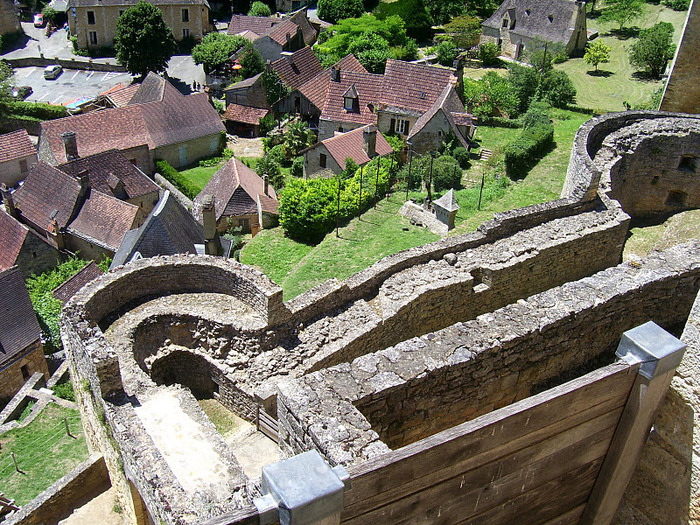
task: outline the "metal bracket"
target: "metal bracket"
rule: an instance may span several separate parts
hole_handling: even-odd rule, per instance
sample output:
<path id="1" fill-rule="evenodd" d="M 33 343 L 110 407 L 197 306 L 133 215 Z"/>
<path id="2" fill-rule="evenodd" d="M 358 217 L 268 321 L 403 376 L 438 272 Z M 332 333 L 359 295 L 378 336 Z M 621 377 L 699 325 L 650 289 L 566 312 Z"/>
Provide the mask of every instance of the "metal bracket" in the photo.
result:
<path id="1" fill-rule="evenodd" d="M 651 321 L 627 331 L 623 334 L 616 353 L 617 357 L 631 364 L 641 363 L 639 374 L 648 379 L 676 369 L 680 364 L 687 345 Z"/>

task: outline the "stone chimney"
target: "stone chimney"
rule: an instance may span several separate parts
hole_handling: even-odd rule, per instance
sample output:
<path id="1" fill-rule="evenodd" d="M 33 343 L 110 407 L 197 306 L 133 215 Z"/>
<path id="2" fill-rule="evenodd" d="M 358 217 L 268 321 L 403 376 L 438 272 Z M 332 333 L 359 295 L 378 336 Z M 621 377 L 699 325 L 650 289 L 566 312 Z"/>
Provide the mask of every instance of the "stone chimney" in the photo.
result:
<path id="1" fill-rule="evenodd" d="M 457 78 L 457 85 L 456 90 L 459 98 L 463 105 L 465 104 L 464 95 L 464 56 L 459 56 L 456 60 L 456 65 L 455 63 L 456 70 L 455 74 Z"/>
<path id="2" fill-rule="evenodd" d="M 340 82 L 341 80 L 341 73 L 340 68 L 333 66 L 331 69 L 331 80 L 335 82 Z"/>
<path id="3" fill-rule="evenodd" d="M 216 220 L 215 205 L 215 198 L 211 195 L 205 195 L 202 200 L 202 217 L 204 232 L 205 253 L 208 255 L 221 255 L 223 251 L 218 233 Z"/>
<path id="4" fill-rule="evenodd" d="M 267 174 L 263 174 L 263 189 L 264 195 L 269 196 L 269 178 Z"/>
<path id="5" fill-rule="evenodd" d="M 371 125 L 363 130 L 363 149 L 369 158 L 373 158 L 376 154 L 376 149 L 377 127 Z"/>
<path id="6" fill-rule="evenodd" d="M 61 134 L 61 138 L 63 142 L 65 150 L 66 156 L 67 161 L 78 159 L 79 157 L 77 145 L 76 133 L 72 131 L 68 131 Z"/>
<path id="7" fill-rule="evenodd" d="M 80 185 L 79 202 L 82 202 L 86 197 L 90 189 L 89 170 L 81 170 L 78 175 L 78 181 Z"/>
<path id="8" fill-rule="evenodd" d="M 4 207 L 7 213 L 12 217 L 17 218 L 17 209 L 15 208 L 13 196 L 9 188 L 3 183 L 0 186 L 0 192 L 2 196 Z"/>

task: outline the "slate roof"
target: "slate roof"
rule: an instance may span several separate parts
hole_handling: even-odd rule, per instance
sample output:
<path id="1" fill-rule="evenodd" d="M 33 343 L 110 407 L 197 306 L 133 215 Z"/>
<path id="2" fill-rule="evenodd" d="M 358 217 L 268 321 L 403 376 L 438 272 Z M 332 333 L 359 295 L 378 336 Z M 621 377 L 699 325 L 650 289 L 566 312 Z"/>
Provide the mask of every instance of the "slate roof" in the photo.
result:
<path id="1" fill-rule="evenodd" d="M 282 22 L 282 18 L 272 17 L 265 17 L 238 15 L 233 15 L 227 29 L 227 33 L 230 35 L 236 35 L 248 31 L 253 33 L 259 36 L 264 34 L 273 26 Z"/>
<path id="2" fill-rule="evenodd" d="M 140 228 L 128 231 L 114 256 L 110 269 L 130 261 L 135 257 L 139 258 L 152 257 L 158 255 L 172 255 L 180 253 L 186 253 L 197 254 L 195 244 L 203 243 L 204 239 L 203 227 L 196 221 L 188 211 L 179 204 L 175 198 L 170 195 L 169 191 L 166 191 Z"/>
<path id="3" fill-rule="evenodd" d="M 440 198 L 433 202 L 434 207 L 436 205 L 448 211 L 454 211 L 459 210 L 459 206 L 454 195 L 454 191 L 455 190 L 451 189 Z"/>
<path id="4" fill-rule="evenodd" d="M 254 125 L 258 125 L 261 118 L 262 118 L 269 114 L 270 110 L 269 109 L 248 107 L 237 104 L 229 104 L 224 114 L 222 115 L 222 119 Z"/>
<path id="5" fill-rule="evenodd" d="M 68 7 L 84 7 L 107 6 L 123 6 L 130 7 L 137 4 L 139 0 L 69 0 Z M 202 5 L 209 8 L 209 4 L 207 0 L 149 0 L 149 3 L 156 5 L 181 5 L 185 6 L 192 5 Z"/>
<path id="6" fill-rule="evenodd" d="M 243 162 L 233 157 L 215 173 L 207 184 L 194 200 L 197 218 L 201 220 L 201 212 L 202 200 L 207 194 L 214 197 L 217 222 L 223 217 L 233 217 L 243 215 L 258 214 L 258 200 L 263 211 L 274 214 L 278 213 L 278 201 L 276 193 L 272 186 L 268 184 L 268 195 L 264 195 L 264 181 L 256 172 L 249 168 Z"/>
<path id="7" fill-rule="evenodd" d="M 53 217 L 60 227 L 65 227 L 70 220 L 77 203 L 80 191 L 80 183 L 73 177 L 44 162 L 39 162 L 26 178 L 24 184 L 13 193 L 15 206 L 20 210 L 22 218 L 34 224 L 44 230 L 49 230 Z"/>
<path id="8" fill-rule="evenodd" d="M 359 165 L 363 165 L 371 160 L 363 148 L 364 139 L 363 135 L 365 130 L 371 129 L 372 125 L 367 125 L 345 133 L 340 134 L 325 140 L 320 143 L 324 145 L 330 154 L 343 170 L 346 166 L 345 160 L 350 157 Z M 381 156 L 389 155 L 393 150 L 381 133 L 377 132 L 375 149 L 377 154 Z M 306 151 L 308 151 L 318 146 L 313 146 Z"/>
<path id="9" fill-rule="evenodd" d="M 52 292 L 53 296 L 64 304 L 69 300 L 85 285 L 104 274 L 102 270 L 94 261 L 90 261 L 87 265 L 69 279 L 57 287 Z"/>
<path id="10" fill-rule="evenodd" d="M 17 267 L 13 267 L 0 273 L 0 368 L 5 366 L 18 356 L 30 345 L 40 339 L 40 328 L 27 291 L 23 276 Z"/>
<path id="11" fill-rule="evenodd" d="M 32 155 L 36 155 L 36 149 L 32 143 L 26 130 L 22 129 L 9 133 L 0 135 L 0 163 L 23 158 Z"/>
<path id="12" fill-rule="evenodd" d="M 454 69 L 410 63 L 398 60 L 390 59 L 386 62 L 386 67 L 382 82 L 380 99 L 374 102 L 379 102 L 382 108 L 396 108 L 415 111 L 418 115 L 428 111 L 442 93 L 446 85 L 456 85 L 457 81 Z"/>
<path id="13" fill-rule="evenodd" d="M 510 11 L 511 20 L 515 17 L 515 27 L 509 31 L 514 34 L 530 38 L 539 37 L 547 41 L 568 43 L 572 36 L 574 28 L 572 23 L 573 17 L 578 9 L 574 0 L 505 0 L 493 14 L 493 15 L 481 24 L 499 31 L 506 11 Z"/>
<path id="14" fill-rule="evenodd" d="M 197 93 L 183 96 L 168 82 L 150 72 L 126 107 L 108 109 L 47 121 L 41 123 L 40 142 L 47 141 L 58 164 L 66 163 L 65 151 L 60 135 L 67 131 L 75 131 L 79 155 L 86 156 L 112 149 L 123 150 L 144 145 L 152 149 L 167 145 L 185 142 L 224 131 L 224 127 L 215 109 L 211 106 L 205 93 Z"/>
<path id="15" fill-rule="evenodd" d="M 88 193 L 84 202 L 77 216 L 69 225 L 67 229 L 71 233 L 111 251 L 117 250 L 125 233 L 134 227 L 139 208 L 133 205 L 109 196 L 92 188 Z"/>
<path id="16" fill-rule="evenodd" d="M 322 65 L 310 47 L 307 46 L 289 55 L 281 58 L 271 63 L 271 67 L 278 75 L 285 84 L 291 89 L 296 89 L 323 71 Z"/>
<path id="17" fill-rule="evenodd" d="M 159 186 L 136 167 L 120 151 L 112 149 L 105 152 L 83 157 L 58 166 L 57 168 L 77 179 L 83 171 L 87 171 L 91 187 L 101 192 L 114 197 L 127 200 L 159 191 Z M 125 195 L 121 195 L 116 186 L 116 181 L 121 182 Z"/>
<path id="18" fill-rule="evenodd" d="M 14 265 L 20 253 L 23 244 L 29 231 L 26 227 L 8 214 L 4 210 L 0 210 L 0 247 L 0 271 L 6 270 Z"/>

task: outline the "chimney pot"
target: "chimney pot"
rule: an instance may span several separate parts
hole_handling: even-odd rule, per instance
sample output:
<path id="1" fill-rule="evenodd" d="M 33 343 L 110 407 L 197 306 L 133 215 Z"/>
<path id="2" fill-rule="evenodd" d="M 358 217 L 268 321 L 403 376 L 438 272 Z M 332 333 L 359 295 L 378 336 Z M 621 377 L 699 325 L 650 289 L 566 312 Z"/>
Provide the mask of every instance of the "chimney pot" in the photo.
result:
<path id="1" fill-rule="evenodd" d="M 366 153 L 368 157 L 373 158 L 376 154 L 376 148 L 377 128 L 373 126 L 370 126 L 363 131 L 363 148 Z"/>
<path id="2" fill-rule="evenodd" d="M 63 142 L 67 161 L 71 161 L 79 158 L 77 143 L 76 133 L 72 131 L 68 131 L 61 134 L 61 138 Z"/>
<path id="3" fill-rule="evenodd" d="M 17 218 L 17 211 L 15 207 L 14 202 L 13 196 L 9 188 L 3 183 L 0 186 L 0 192 L 2 196 L 4 206 L 7 213 L 14 218 Z"/>
<path id="4" fill-rule="evenodd" d="M 334 65 L 331 69 L 331 80 L 335 82 L 340 82 L 341 80 L 340 68 L 336 68 Z"/>
<path id="5" fill-rule="evenodd" d="M 267 174 L 264 174 L 263 177 L 264 190 L 264 194 L 267 196 L 269 196 L 269 178 Z"/>

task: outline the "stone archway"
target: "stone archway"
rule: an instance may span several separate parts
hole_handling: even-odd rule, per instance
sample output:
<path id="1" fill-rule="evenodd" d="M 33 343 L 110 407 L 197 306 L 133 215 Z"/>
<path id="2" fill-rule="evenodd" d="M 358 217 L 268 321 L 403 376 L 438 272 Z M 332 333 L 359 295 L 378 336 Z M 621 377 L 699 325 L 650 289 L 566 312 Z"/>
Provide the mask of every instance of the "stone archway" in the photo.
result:
<path id="1" fill-rule="evenodd" d="M 176 383 L 188 388 L 196 399 L 214 398 L 219 392 L 219 383 L 213 379 L 217 375 L 215 366 L 202 356 L 185 350 L 176 350 L 155 360 L 152 364 L 150 371 L 150 376 L 157 385 L 171 385 Z"/>

